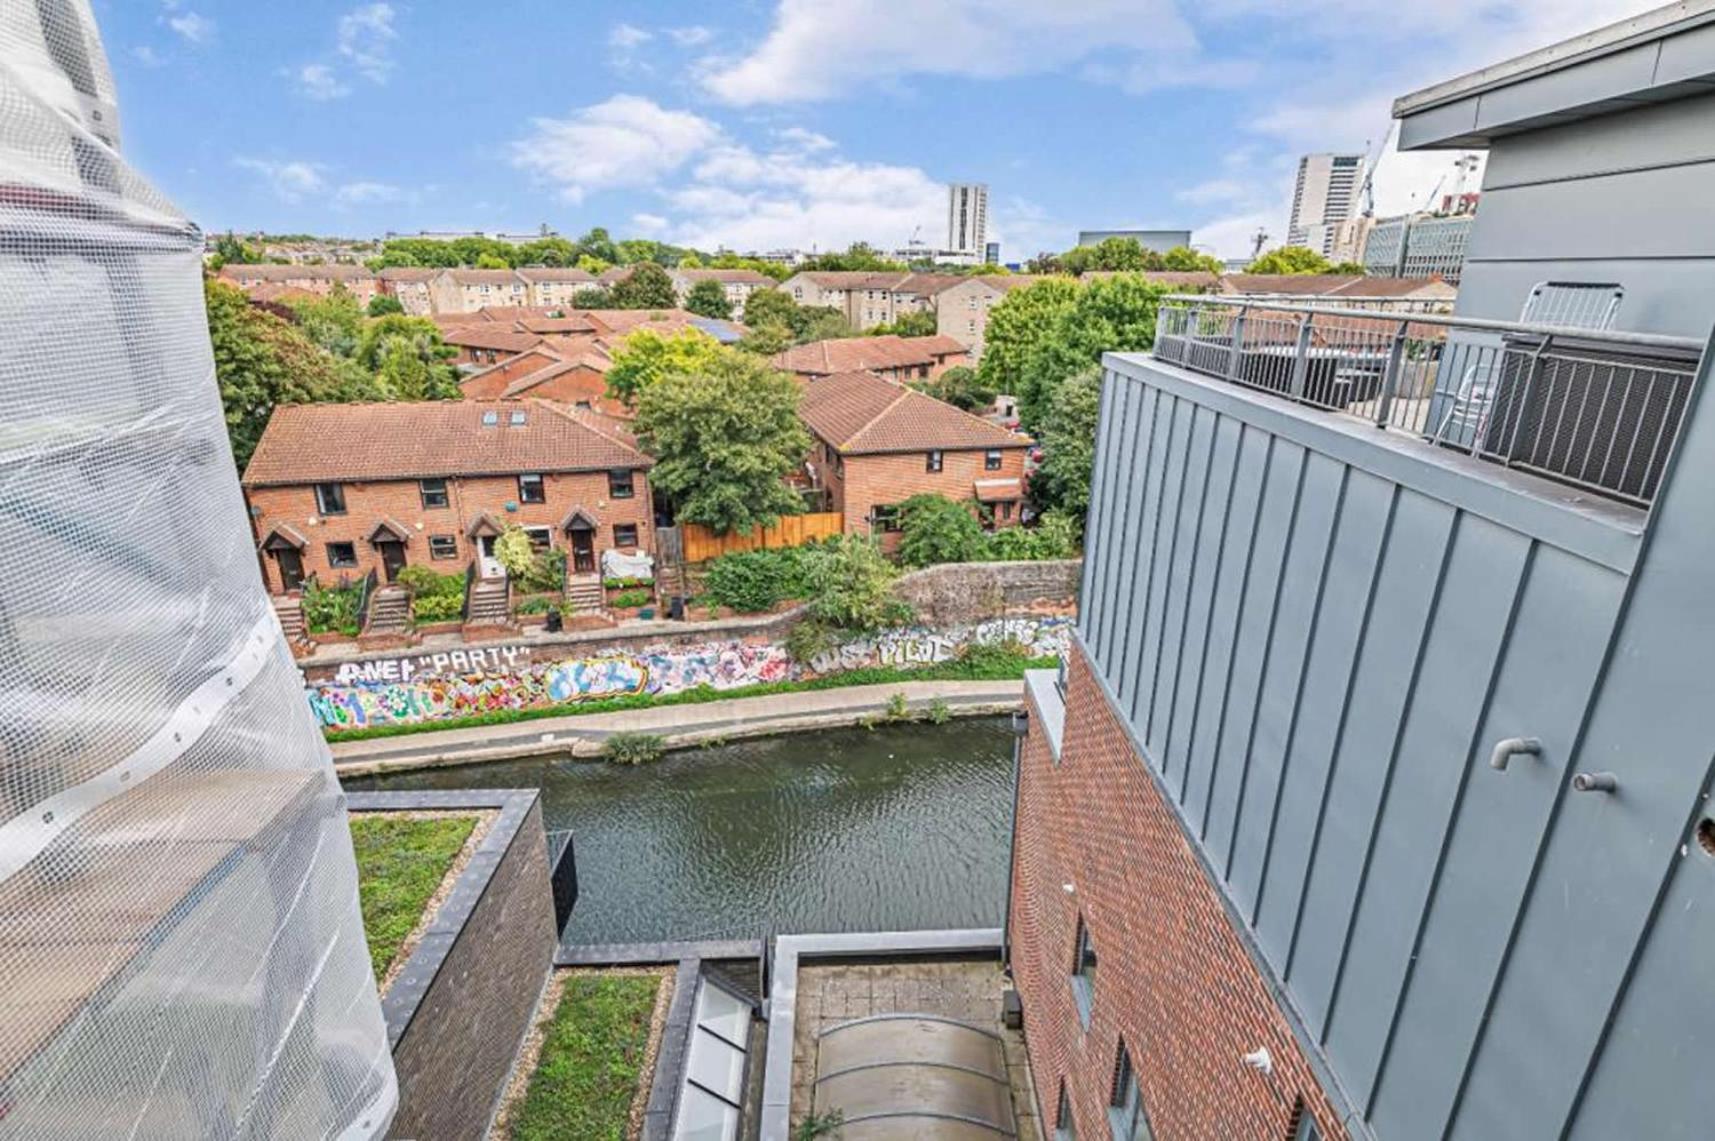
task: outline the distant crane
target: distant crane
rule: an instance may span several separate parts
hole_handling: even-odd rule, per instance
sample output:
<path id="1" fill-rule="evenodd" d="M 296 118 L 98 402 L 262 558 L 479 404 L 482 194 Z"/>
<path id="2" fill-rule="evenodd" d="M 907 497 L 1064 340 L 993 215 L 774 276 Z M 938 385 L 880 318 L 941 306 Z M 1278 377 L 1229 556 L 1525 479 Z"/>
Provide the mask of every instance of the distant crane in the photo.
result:
<path id="1" fill-rule="evenodd" d="M 1265 245 L 1271 236 L 1263 227 L 1259 226 L 1252 238 L 1253 245 L 1252 260 L 1259 258 Z"/>

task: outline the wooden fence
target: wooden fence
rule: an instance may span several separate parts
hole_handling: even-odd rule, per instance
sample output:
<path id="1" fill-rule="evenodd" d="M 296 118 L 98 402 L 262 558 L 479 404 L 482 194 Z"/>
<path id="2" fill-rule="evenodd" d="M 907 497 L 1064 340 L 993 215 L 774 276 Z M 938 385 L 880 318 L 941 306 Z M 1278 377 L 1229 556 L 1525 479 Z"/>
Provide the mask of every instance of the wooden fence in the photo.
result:
<path id="1" fill-rule="evenodd" d="M 770 548 L 792 547 L 838 535 L 842 532 L 842 515 L 838 513 L 811 513 L 793 516 L 784 516 L 772 527 L 756 528 L 747 536 L 734 532 L 719 536 L 704 525 L 690 523 L 680 526 L 683 556 L 686 563 L 703 562 L 725 554 Z"/>

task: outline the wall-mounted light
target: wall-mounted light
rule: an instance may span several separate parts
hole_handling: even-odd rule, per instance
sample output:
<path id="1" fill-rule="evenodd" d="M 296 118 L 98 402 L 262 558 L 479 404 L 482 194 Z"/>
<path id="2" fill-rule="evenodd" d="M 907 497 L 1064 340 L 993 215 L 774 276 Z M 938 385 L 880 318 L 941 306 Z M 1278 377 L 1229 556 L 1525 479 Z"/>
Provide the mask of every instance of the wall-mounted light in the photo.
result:
<path id="1" fill-rule="evenodd" d="M 1272 1076 L 1273 1066 L 1271 1054 L 1265 1046 L 1242 1056 L 1242 1060 L 1246 1065 L 1267 1075 Z"/>

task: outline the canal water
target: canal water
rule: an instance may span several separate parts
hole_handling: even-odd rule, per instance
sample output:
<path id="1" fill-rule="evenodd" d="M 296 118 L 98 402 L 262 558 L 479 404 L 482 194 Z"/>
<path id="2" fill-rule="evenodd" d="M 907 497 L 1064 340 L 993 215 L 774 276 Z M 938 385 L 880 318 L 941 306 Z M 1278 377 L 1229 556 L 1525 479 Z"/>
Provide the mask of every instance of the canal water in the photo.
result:
<path id="1" fill-rule="evenodd" d="M 524 787 L 541 788 L 546 827 L 574 830 L 581 895 L 565 936 L 570 944 L 765 936 L 786 933 L 1000 926 L 1003 917 L 1011 810 L 1012 734 L 1005 718 L 792 734 L 671 753 L 655 764 L 632 768 L 597 762 L 531 758 L 346 781 L 351 791 Z"/>

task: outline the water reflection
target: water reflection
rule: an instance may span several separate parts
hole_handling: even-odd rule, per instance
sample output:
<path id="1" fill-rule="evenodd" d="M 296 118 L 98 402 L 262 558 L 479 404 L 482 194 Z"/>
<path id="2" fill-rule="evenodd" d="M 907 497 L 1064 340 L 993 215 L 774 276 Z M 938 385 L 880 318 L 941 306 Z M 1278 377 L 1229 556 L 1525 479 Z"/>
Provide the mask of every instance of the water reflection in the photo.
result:
<path id="1" fill-rule="evenodd" d="M 1006 720 L 984 718 L 939 726 L 911 725 L 781 736 L 670 755 L 659 763 L 638 769 L 563 760 L 532 759 L 348 781 L 351 790 L 540 787 L 547 827 L 575 830 L 581 895 L 566 935 L 571 943 L 748 937 L 784 932 L 999 926 L 1003 913 L 1009 825 L 1012 738 Z"/>

